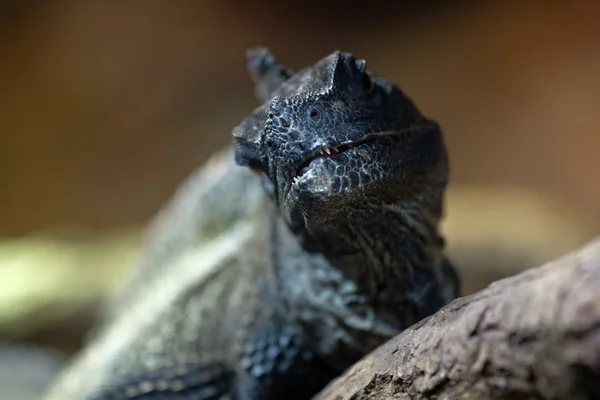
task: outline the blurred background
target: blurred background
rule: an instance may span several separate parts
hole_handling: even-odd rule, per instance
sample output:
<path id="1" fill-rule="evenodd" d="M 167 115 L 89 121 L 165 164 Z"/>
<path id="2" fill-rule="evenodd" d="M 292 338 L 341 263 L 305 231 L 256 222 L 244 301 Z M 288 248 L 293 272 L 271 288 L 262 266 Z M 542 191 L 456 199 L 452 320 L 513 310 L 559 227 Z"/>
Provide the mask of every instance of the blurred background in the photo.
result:
<path id="1" fill-rule="evenodd" d="M 143 227 L 181 182 L 213 152 L 229 143 L 231 130 L 256 104 L 244 61 L 247 47 L 267 45 L 282 63 L 298 70 L 338 48 L 366 59 L 371 70 L 393 79 L 412 97 L 423 112 L 441 122 L 450 151 L 452 174 L 444 225 L 451 255 L 463 276 L 465 295 L 479 289 L 492 281 L 546 261 L 582 245 L 600 231 L 600 111 L 600 3 L 589 1 L 375 1 L 359 3 L 328 1 L 189 1 L 11 0 L 0 4 L 0 291 L 0 399 L 34 399 L 64 361 L 80 347 L 103 301 L 118 285 L 138 250 Z"/>

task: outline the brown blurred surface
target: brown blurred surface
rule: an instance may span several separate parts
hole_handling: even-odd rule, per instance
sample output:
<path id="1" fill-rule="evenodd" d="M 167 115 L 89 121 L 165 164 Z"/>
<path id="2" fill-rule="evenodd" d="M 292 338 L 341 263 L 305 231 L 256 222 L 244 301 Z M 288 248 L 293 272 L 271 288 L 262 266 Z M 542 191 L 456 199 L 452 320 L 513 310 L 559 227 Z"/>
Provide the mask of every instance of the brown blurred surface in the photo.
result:
<path id="1" fill-rule="evenodd" d="M 594 228 L 600 226 L 600 186 L 597 182 L 600 117 L 600 51 L 599 3 L 586 1 L 560 2 L 454 2 L 452 7 L 436 2 L 415 9 L 406 3 L 379 2 L 367 8 L 346 6 L 328 12 L 322 2 L 271 3 L 164 1 L 85 1 L 26 2 L 9 12 L 0 44 L 2 85 L 0 167 L 2 194 L 0 198 L 0 236 L 10 236 L 66 224 L 100 228 L 144 222 L 169 197 L 177 184 L 215 149 L 228 143 L 231 129 L 255 104 L 244 64 L 245 48 L 259 44 L 269 45 L 282 61 L 298 69 L 337 47 L 367 59 L 371 69 L 394 78 L 417 102 L 422 109 L 443 124 L 450 149 L 454 183 L 514 184 L 555 196 L 577 210 Z"/>

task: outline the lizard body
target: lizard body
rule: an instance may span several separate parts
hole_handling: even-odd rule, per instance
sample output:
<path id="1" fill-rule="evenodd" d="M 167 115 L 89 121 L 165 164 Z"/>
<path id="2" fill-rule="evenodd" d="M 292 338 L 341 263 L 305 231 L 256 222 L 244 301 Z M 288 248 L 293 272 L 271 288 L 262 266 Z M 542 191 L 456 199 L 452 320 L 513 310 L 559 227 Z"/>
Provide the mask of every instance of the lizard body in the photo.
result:
<path id="1" fill-rule="evenodd" d="M 124 294 L 110 308 L 103 326 L 49 392 L 45 400 L 172 399 L 233 399 L 237 400 L 308 399 L 365 354 L 424 317 L 431 314 L 458 295 L 458 280 L 443 253 L 443 240 L 437 231 L 448 174 L 447 158 L 439 126 L 421 115 L 413 104 L 393 83 L 366 71 L 366 63 L 347 53 L 335 52 L 309 67 L 295 73 L 277 63 L 265 48 L 249 52 L 249 69 L 256 84 L 256 93 L 262 104 L 233 130 L 234 148 L 220 153 L 186 183 L 169 206 L 159 216 L 133 278 Z"/>

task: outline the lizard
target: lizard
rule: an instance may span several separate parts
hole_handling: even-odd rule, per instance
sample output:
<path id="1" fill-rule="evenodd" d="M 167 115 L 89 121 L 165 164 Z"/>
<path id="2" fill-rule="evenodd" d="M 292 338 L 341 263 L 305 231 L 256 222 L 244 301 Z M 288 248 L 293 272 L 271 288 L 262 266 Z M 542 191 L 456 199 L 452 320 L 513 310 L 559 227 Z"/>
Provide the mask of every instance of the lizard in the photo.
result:
<path id="1" fill-rule="evenodd" d="M 214 155 L 204 167 L 190 177 L 155 220 L 135 272 L 121 296 L 116 299 L 96 333 L 46 393 L 45 400 L 188 400 L 234 400 L 309 399 L 363 356 L 413 324 L 437 311 L 460 294 L 459 278 L 444 252 L 445 243 L 439 229 L 449 172 L 448 157 L 440 125 L 423 115 L 397 84 L 367 69 L 366 61 L 339 50 L 296 72 L 279 63 L 266 47 L 248 50 L 248 67 L 260 105 L 232 129 L 232 145 Z"/>

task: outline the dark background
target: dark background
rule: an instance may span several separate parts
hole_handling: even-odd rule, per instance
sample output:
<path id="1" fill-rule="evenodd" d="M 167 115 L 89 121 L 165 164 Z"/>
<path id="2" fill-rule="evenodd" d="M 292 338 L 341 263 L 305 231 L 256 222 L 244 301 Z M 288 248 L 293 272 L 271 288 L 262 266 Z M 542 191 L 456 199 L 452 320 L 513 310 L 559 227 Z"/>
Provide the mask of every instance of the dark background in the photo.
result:
<path id="1" fill-rule="evenodd" d="M 245 49 L 258 45 L 268 46 L 281 62 L 297 70 L 335 50 L 347 51 L 367 60 L 370 69 L 396 81 L 427 115 L 442 123 L 450 153 L 452 173 L 446 227 L 451 252 L 461 269 L 467 294 L 493 280 L 547 260 L 580 245 L 599 231 L 600 225 L 600 112 L 600 3 L 591 1 L 373 1 L 369 2 L 132 0 L 14 1 L 0 2 L 0 239 L 0 339 L 43 345 L 69 355 L 76 350 L 96 315 L 99 302 L 117 286 L 135 251 L 142 228 L 186 176 L 215 150 L 229 143 L 231 130 L 256 104 L 245 66 Z M 18 381 L 7 377 L 0 362 L 0 381 Z"/>
<path id="2" fill-rule="evenodd" d="M 442 1 L 357 3 L 304 1 L 116 1 L 84 0 L 43 2 L 17 1 L 3 13 L 1 42 L 0 173 L 1 182 L 0 235 L 13 236 L 70 222 L 98 228 L 145 222 L 185 176 L 217 148 L 228 143 L 230 130 L 256 104 L 245 68 L 245 51 L 249 46 L 268 45 L 281 61 L 295 68 L 310 64 L 335 49 L 345 50 L 368 60 L 370 68 L 395 80 L 413 97 L 420 107 L 443 125 L 451 153 L 453 183 L 507 183 L 535 188 L 572 205 L 597 227 L 600 223 L 598 171 L 600 82 L 600 5 L 590 1 L 491 1 L 469 2 Z"/>

